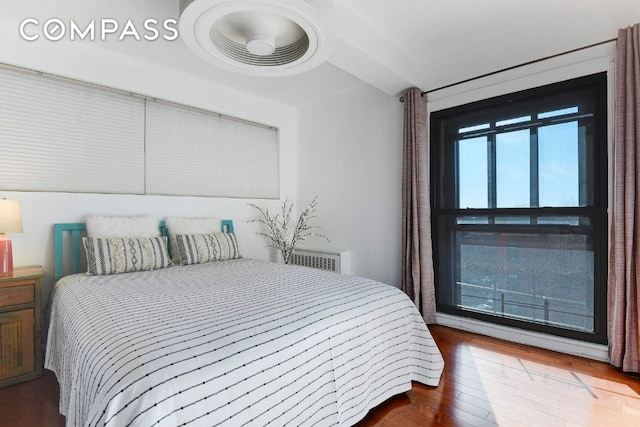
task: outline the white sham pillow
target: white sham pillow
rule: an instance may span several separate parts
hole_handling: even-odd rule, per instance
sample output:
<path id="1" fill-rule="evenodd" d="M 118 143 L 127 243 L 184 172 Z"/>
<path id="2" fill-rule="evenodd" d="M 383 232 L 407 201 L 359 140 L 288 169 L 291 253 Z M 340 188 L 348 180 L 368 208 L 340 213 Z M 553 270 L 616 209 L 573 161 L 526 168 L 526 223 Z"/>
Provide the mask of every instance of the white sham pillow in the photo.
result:
<path id="1" fill-rule="evenodd" d="M 88 237 L 106 238 L 147 238 L 158 237 L 161 235 L 159 227 L 159 222 L 156 218 L 149 216 L 126 217 L 122 216 L 92 216 L 87 218 L 86 222 L 87 234 Z"/>
<path id="2" fill-rule="evenodd" d="M 167 217 L 164 221 L 169 237 L 169 250 L 173 263 L 180 264 L 180 255 L 177 248 L 176 235 L 213 234 L 221 231 L 221 220 L 216 218 L 202 218 L 180 217 Z"/>

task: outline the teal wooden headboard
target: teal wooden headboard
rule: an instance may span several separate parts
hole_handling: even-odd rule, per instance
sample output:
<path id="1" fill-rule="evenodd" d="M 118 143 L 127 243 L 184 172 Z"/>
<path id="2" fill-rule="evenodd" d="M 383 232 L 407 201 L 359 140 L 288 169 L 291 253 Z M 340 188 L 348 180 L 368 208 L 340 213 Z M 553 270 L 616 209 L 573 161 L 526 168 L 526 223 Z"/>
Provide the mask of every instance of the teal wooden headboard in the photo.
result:
<path id="1" fill-rule="evenodd" d="M 71 257 L 71 272 L 76 273 L 81 272 L 82 248 L 81 234 L 86 228 L 85 223 L 63 223 L 59 224 L 54 224 L 54 280 L 57 281 L 64 275 L 63 270 L 65 257 L 63 241 L 65 233 L 70 233 Z M 221 232 L 225 232 L 234 233 L 233 220 L 221 220 Z M 164 221 L 160 221 L 159 228 L 162 236 L 167 236 L 168 234 Z"/>

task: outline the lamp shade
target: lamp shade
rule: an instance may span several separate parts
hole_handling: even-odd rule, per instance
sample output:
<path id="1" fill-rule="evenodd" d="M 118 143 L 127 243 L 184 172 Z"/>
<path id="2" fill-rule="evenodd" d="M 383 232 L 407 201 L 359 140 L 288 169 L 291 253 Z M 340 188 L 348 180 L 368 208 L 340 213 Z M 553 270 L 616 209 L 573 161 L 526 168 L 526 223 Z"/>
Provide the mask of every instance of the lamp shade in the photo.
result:
<path id="1" fill-rule="evenodd" d="M 20 208 L 18 201 L 4 199 L 0 199 L 0 233 L 21 233 L 23 232 Z"/>

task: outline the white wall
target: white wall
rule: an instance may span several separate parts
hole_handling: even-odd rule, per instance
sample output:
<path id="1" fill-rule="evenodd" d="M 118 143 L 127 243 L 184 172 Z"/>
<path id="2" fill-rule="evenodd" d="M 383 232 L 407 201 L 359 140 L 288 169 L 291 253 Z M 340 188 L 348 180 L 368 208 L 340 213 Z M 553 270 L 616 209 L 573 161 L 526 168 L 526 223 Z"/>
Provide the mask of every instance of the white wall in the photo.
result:
<path id="1" fill-rule="evenodd" d="M 281 200 L 254 200 L 250 201 L 270 208 L 279 207 L 282 200 L 287 199 L 296 202 L 297 192 L 296 177 L 297 111 L 293 108 L 247 94 L 92 46 L 87 43 L 60 42 L 52 43 L 29 43 L 19 39 L 15 26 L 0 19 L 0 37 L 2 44 L 0 51 L 0 63 L 24 67 L 184 104 L 278 127 L 280 131 L 280 180 Z M 0 197 L 19 200 L 23 216 L 24 233 L 10 235 L 13 241 L 15 266 L 36 264 L 43 265 L 46 275 L 43 285 L 43 297 L 46 302 L 52 282 L 52 224 L 59 222 L 75 222 L 93 214 L 116 215 L 154 215 L 160 219 L 165 216 L 213 216 L 234 220 L 243 256 L 268 259 L 274 258 L 273 252 L 266 247 L 266 240 L 256 235 L 258 224 L 245 224 L 246 219 L 255 218 L 255 211 L 247 205 L 249 200 L 237 199 L 79 194 L 12 192 L 2 191 L 0 182 Z"/>
<path id="2" fill-rule="evenodd" d="M 388 96 L 365 83 L 331 98 L 302 107 L 299 111 L 298 180 L 298 199 L 301 207 L 317 195 L 319 200 L 316 223 L 331 242 L 327 244 L 318 239 L 306 242 L 308 247 L 323 246 L 351 250 L 351 273 L 399 286 L 401 273 L 401 185 L 403 108 L 397 97 Z"/>

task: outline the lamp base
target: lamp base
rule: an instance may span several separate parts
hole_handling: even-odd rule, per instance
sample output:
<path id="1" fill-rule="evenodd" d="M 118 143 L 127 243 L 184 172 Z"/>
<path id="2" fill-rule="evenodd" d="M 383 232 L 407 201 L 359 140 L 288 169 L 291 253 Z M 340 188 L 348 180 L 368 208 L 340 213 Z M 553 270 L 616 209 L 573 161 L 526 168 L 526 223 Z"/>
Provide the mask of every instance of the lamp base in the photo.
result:
<path id="1" fill-rule="evenodd" d="M 0 275 L 5 275 L 13 273 L 12 240 L 3 234 L 0 234 Z"/>

